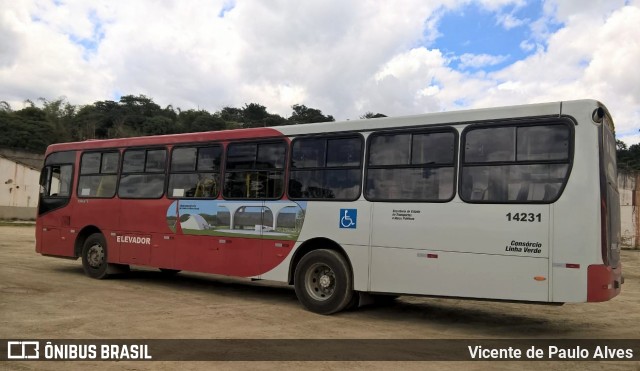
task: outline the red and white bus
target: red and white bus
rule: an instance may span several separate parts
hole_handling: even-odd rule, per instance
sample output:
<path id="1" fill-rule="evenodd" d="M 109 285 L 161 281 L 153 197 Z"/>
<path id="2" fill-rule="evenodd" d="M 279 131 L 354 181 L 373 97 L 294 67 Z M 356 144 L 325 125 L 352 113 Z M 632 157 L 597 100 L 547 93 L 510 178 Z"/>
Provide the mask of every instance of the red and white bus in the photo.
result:
<path id="1" fill-rule="evenodd" d="M 619 244 L 620 220 L 613 122 L 605 107 L 592 99 L 379 119 L 78 142 L 51 145 L 46 152 L 38 211 L 36 252 L 52 257 L 81 258 L 85 273 L 95 279 L 136 266 L 156 267 L 166 272 L 189 271 L 292 283 L 300 302 L 311 311 L 327 315 L 352 306 L 372 295 L 417 295 L 550 303 L 607 301 L 619 293 L 622 282 Z"/>

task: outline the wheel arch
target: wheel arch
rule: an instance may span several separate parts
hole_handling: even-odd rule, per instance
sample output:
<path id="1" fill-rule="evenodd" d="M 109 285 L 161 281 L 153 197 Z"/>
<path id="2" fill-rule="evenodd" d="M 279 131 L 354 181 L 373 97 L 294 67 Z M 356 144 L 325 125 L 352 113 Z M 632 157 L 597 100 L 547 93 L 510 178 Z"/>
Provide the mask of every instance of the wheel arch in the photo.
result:
<path id="1" fill-rule="evenodd" d="M 353 266 L 348 255 L 342 246 L 336 242 L 328 238 L 322 237 L 318 237 L 316 238 L 310 239 L 302 243 L 296 250 L 291 260 L 288 275 L 288 284 L 294 284 L 295 271 L 298 264 L 304 255 L 312 251 L 320 249 L 332 250 L 342 255 L 345 259 L 349 267 L 352 280 L 354 276 Z"/>
<path id="2" fill-rule="evenodd" d="M 95 233 L 100 233 L 106 238 L 102 232 L 99 228 L 93 225 L 89 225 L 82 228 L 82 229 L 78 234 L 75 241 L 74 248 L 74 257 L 81 257 L 84 244 L 87 238 L 91 235 Z"/>

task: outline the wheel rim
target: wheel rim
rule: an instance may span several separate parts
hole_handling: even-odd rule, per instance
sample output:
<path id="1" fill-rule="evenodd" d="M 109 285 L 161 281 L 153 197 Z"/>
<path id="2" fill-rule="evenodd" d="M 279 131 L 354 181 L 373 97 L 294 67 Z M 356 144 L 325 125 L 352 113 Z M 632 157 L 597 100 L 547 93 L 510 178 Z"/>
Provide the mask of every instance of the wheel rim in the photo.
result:
<path id="1" fill-rule="evenodd" d="M 89 247 L 87 254 L 87 262 L 89 266 L 96 269 L 100 267 L 104 262 L 105 255 L 103 246 L 97 243 Z"/>
<path id="2" fill-rule="evenodd" d="M 316 263 L 308 269 L 305 275 L 305 287 L 308 294 L 314 299 L 320 301 L 328 300 L 335 293 L 336 283 L 335 273 L 328 265 L 321 263 Z"/>

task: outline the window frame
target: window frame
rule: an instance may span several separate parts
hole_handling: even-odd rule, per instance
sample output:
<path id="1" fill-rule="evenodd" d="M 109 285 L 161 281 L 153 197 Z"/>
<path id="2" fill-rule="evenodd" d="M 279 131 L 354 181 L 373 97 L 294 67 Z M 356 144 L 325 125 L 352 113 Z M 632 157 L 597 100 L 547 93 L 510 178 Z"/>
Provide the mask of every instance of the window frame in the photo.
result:
<path id="1" fill-rule="evenodd" d="M 458 173 L 459 173 L 458 192 L 461 200 L 466 203 L 473 204 L 551 204 L 558 201 L 562 195 L 566 187 L 571 174 L 574 161 L 575 143 L 575 127 L 577 124 L 574 119 L 568 116 L 561 116 L 557 117 L 530 120 L 512 120 L 505 122 L 477 123 L 473 123 L 465 127 L 461 134 L 460 147 L 460 157 Z M 464 198 L 462 190 L 463 186 L 463 171 L 465 167 L 490 167 L 528 165 L 562 165 L 567 164 L 567 170 L 557 194 L 554 198 L 547 200 L 526 200 L 522 201 L 514 200 L 499 201 L 487 200 L 469 200 Z M 569 133 L 567 158 L 560 160 L 524 160 L 518 161 L 517 155 L 518 147 L 518 128 L 523 127 L 534 127 L 537 126 L 563 126 L 567 128 Z M 479 129 L 501 128 L 504 127 L 511 127 L 515 128 L 514 148 L 514 160 L 508 161 L 472 162 L 467 163 L 465 158 L 466 138 L 468 132 Z"/>
<path id="2" fill-rule="evenodd" d="M 286 192 L 287 198 L 293 201 L 303 201 L 352 202 L 357 200 L 363 195 L 363 169 L 365 157 L 366 143 L 362 134 L 358 132 L 340 132 L 333 134 L 329 133 L 302 135 L 294 137 L 290 144 L 290 156 L 287 166 L 287 171 Z M 360 177 L 358 184 L 358 191 L 354 198 L 320 198 L 294 197 L 289 194 L 289 183 L 291 180 L 291 174 L 295 171 L 325 171 L 327 170 L 358 170 Z M 328 141 L 338 139 L 355 139 L 357 138 L 360 142 L 359 166 L 326 166 L 328 154 Z M 297 141 L 307 139 L 324 140 L 325 144 L 325 157 L 324 166 L 320 167 L 314 167 L 294 168 L 293 163 L 294 159 L 293 152 L 294 145 Z"/>
<path id="3" fill-rule="evenodd" d="M 236 140 L 227 142 L 225 146 L 223 146 L 223 155 L 221 159 L 221 185 L 218 198 L 233 201 L 272 201 L 281 200 L 286 193 L 286 186 L 288 178 L 288 174 L 287 167 L 290 150 L 290 142 L 283 137 L 277 137 L 260 140 Z M 278 171 L 282 172 L 283 189 L 278 197 L 270 198 L 245 198 L 229 197 L 225 196 L 226 178 L 227 173 L 231 173 L 248 172 L 246 171 L 257 172 L 265 172 Z M 229 148 L 238 145 L 246 145 L 249 144 L 254 144 L 258 146 L 261 144 L 284 144 L 284 150 L 285 148 L 283 167 L 280 169 L 276 168 L 270 169 L 255 168 L 256 161 L 258 157 L 259 150 L 256 146 L 256 151 L 253 168 L 235 170 L 228 170 L 227 167 Z"/>
<path id="4" fill-rule="evenodd" d="M 460 135 L 454 126 L 446 126 L 415 127 L 390 130 L 382 130 L 371 132 L 367 139 L 366 152 L 366 163 L 363 180 L 364 188 L 362 193 L 365 199 L 370 202 L 387 202 L 406 203 L 410 202 L 431 203 L 445 203 L 449 202 L 455 198 L 458 190 L 457 184 L 459 167 L 459 161 Z M 367 196 L 367 182 L 369 169 L 404 169 L 449 168 L 450 166 L 453 170 L 453 177 L 452 181 L 453 189 L 452 195 L 447 199 L 436 199 L 432 200 L 422 199 L 380 199 Z M 369 165 L 370 153 L 370 149 L 374 138 L 387 135 L 398 135 L 407 134 L 411 135 L 430 134 L 437 134 L 439 133 L 453 133 L 453 137 L 454 147 L 453 152 L 454 156 L 450 165 L 438 164 L 426 164 L 386 165 Z M 411 137 L 409 156 L 409 162 L 411 162 L 413 151 L 413 137 Z"/>
<path id="5" fill-rule="evenodd" d="M 83 199 L 112 199 L 118 196 L 118 189 L 120 177 L 120 172 L 122 164 L 123 158 L 122 151 L 116 148 L 100 150 L 90 150 L 84 151 L 80 153 L 79 169 L 77 182 L 76 187 L 76 197 Z M 116 184 L 114 190 L 114 194 L 109 197 L 98 197 L 84 196 L 80 194 L 80 180 L 82 176 L 95 176 L 98 175 L 116 175 Z M 82 174 L 82 159 L 85 154 L 91 154 L 94 153 L 100 153 L 100 161 L 99 168 L 97 173 L 92 173 Z M 118 153 L 118 162 L 115 173 L 102 173 L 103 155 L 107 153 Z"/>
<path id="6" fill-rule="evenodd" d="M 37 216 L 39 217 L 52 211 L 66 207 L 69 203 L 73 195 L 73 188 L 76 182 L 74 182 L 75 172 L 77 165 L 77 150 L 69 150 L 65 151 L 52 152 L 46 155 L 40 174 L 38 182 L 38 195 Z M 44 195 L 49 193 L 52 174 L 49 168 L 55 166 L 61 167 L 66 165 L 71 166 L 71 174 L 69 196 L 52 196 Z M 42 180 L 46 175 L 45 186 L 44 192 L 42 192 Z"/>
<path id="7" fill-rule="evenodd" d="M 162 199 L 166 193 L 168 178 L 167 174 L 168 168 L 167 164 L 170 151 L 166 145 L 153 145 L 155 146 L 131 147 L 126 147 L 121 153 L 118 175 L 118 180 L 116 190 L 116 195 L 121 199 L 146 200 L 153 199 L 151 200 Z M 123 175 L 160 175 L 160 174 L 164 175 L 164 179 L 163 183 L 162 192 L 158 197 L 124 197 L 120 195 L 120 186 Z M 145 150 L 144 170 L 146 170 L 147 163 L 147 152 L 157 150 L 164 150 L 166 154 L 164 164 L 164 172 L 129 172 L 125 173 L 124 170 L 125 154 L 129 151 L 138 151 L 141 150 Z"/>
<path id="8" fill-rule="evenodd" d="M 211 142 L 192 143 L 173 146 L 170 150 L 167 158 L 168 164 L 165 193 L 168 199 L 185 200 L 204 200 L 208 199 L 210 200 L 219 199 L 222 194 L 222 189 L 224 185 L 224 177 L 223 179 L 226 149 L 222 142 L 216 141 Z M 200 173 L 207 174 L 215 174 L 215 172 L 199 172 L 198 169 L 199 150 L 202 148 L 210 148 L 212 147 L 219 147 L 221 152 L 220 155 L 220 162 L 218 174 L 220 183 L 216 195 L 211 197 L 189 197 L 181 196 L 183 197 L 173 196 L 169 191 L 170 179 L 173 174 L 196 174 Z M 193 171 L 184 171 L 180 170 L 176 171 L 173 170 L 173 152 L 177 149 L 183 149 L 185 148 L 196 148 L 196 154 L 195 165 Z"/>

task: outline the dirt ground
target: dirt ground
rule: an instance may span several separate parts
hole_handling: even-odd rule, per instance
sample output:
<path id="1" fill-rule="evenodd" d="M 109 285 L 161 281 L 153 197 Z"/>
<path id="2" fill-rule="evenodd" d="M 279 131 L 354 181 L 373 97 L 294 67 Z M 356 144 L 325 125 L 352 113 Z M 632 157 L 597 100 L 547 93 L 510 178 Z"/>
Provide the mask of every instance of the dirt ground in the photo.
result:
<path id="1" fill-rule="evenodd" d="M 80 262 L 44 257 L 34 252 L 34 227 L 0 226 L 0 339 L 14 338 L 57 339 L 171 338 L 194 339 L 233 338 L 238 339 L 433 339 L 532 338 L 570 339 L 574 338 L 619 339 L 640 339 L 640 250 L 623 250 L 623 269 L 626 281 L 621 295 L 606 303 L 547 306 L 413 297 L 402 297 L 387 305 L 366 307 L 332 316 L 322 316 L 304 310 L 297 301 L 293 289 L 287 286 L 208 275 L 184 273 L 168 278 L 151 269 L 136 269 L 126 276 L 107 280 L 95 280 L 85 277 Z M 0 369 L 30 370 L 49 369 L 85 370 L 90 367 L 113 370 L 179 369 L 291 369 L 312 368 L 326 370 L 349 368 L 365 370 L 378 369 L 548 369 L 640 370 L 639 362 L 316 362 L 21 362 L 0 362 Z"/>

